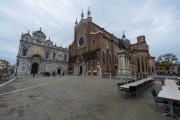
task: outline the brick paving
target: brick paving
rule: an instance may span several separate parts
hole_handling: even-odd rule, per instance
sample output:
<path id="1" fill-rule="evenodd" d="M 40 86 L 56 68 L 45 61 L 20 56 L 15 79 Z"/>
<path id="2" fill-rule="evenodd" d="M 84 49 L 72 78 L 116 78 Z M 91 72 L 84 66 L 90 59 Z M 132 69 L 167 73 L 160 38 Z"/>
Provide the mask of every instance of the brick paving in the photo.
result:
<path id="1" fill-rule="evenodd" d="M 143 95 L 137 98 L 133 98 L 130 100 L 117 95 L 117 83 L 122 82 L 121 80 L 108 79 L 100 78 L 100 76 L 81 76 L 69 75 L 53 77 L 44 77 L 40 75 L 36 75 L 34 79 L 29 75 L 22 75 L 22 78 L 17 79 L 10 83 L 0 88 L 0 120 L 172 120 L 176 119 L 169 116 L 163 116 L 163 105 L 159 105 L 155 112 L 154 101 L 150 91 L 154 87 L 158 92 L 161 88 L 162 84 L 158 81 L 153 85 L 144 91 Z"/>

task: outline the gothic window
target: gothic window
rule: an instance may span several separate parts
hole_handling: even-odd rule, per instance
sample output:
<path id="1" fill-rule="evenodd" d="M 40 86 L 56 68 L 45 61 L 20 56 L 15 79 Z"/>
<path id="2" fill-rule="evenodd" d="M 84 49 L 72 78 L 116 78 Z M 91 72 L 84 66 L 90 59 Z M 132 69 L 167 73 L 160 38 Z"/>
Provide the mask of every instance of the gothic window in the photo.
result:
<path id="1" fill-rule="evenodd" d="M 53 53 L 53 60 L 55 60 L 56 53 Z"/>
<path id="2" fill-rule="evenodd" d="M 111 54 L 109 52 L 109 61 L 111 65 Z"/>
<path id="3" fill-rule="evenodd" d="M 102 60 L 103 58 L 103 62 L 105 65 L 105 52 L 103 50 Z"/>
<path id="4" fill-rule="evenodd" d="M 28 49 L 26 47 L 22 49 L 22 54 L 23 56 L 27 56 Z"/>
<path id="5" fill-rule="evenodd" d="M 48 59 L 49 57 L 49 52 L 46 52 L 45 55 L 45 59 Z"/>

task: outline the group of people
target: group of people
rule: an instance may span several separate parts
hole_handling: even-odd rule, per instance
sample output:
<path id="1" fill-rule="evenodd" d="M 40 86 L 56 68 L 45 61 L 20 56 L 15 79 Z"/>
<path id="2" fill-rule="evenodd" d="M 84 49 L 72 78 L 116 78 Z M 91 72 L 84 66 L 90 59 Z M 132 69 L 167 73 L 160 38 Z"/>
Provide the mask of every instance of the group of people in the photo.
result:
<path id="1" fill-rule="evenodd" d="M 48 76 L 52 75 L 48 72 L 44 72 L 40 74 L 43 74 L 43 76 Z M 53 71 L 52 76 L 56 77 L 56 73 L 54 72 Z M 35 73 L 32 73 L 33 79 L 35 77 Z M 64 72 L 62 74 L 64 77 Z M 59 75 L 61 75 L 60 73 Z"/>
<path id="2" fill-rule="evenodd" d="M 42 72 L 43 76 L 48 76 L 52 75 L 48 72 L 43 72 L 43 74 Z"/>

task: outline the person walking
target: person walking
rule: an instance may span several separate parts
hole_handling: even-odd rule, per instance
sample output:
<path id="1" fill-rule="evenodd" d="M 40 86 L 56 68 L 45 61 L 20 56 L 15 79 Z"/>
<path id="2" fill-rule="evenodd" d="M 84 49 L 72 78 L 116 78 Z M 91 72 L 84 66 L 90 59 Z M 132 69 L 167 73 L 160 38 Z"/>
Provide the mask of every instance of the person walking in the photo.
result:
<path id="1" fill-rule="evenodd" d="M 35 73 L 33 73 L 33 79 L 35 77 Z"/>
<path id="2" fill-rule="evenodd" d="M 63 71 L 63 75 L 64 77 L 64 73 Z"/>

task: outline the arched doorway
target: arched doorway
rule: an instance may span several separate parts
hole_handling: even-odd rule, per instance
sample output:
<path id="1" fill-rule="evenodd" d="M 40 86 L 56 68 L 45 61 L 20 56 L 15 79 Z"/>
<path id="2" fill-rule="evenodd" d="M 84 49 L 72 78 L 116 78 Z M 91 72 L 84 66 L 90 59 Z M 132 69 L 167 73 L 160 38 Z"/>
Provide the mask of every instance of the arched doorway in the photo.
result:
<path id="1" fill-rule="evenodd" d="M 62 67 L 60 66 L 58 66 L 57 69 L 57 74 L 60 74 L 60 76 L 63 71 Z"/>
<path id="2" fill-rule="evenodd" d="M 31 73 L 37 73 L 38 71 L 38 63 L 34 63 L 32 64 Z"/>
<path id="3" fill-rule="evenodd" d="M 83 58 L 84 57 L 80 55 L 80 56 L 77 57 L 76 62 L 74 65 L 74 74 L 79 74 L 86 75 L 86 63 Z"/>

